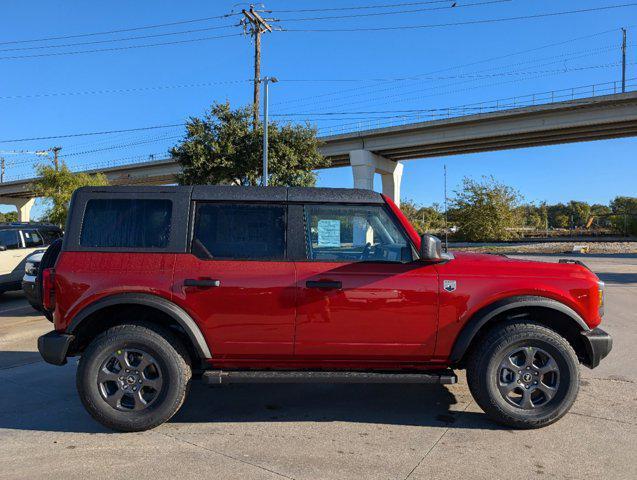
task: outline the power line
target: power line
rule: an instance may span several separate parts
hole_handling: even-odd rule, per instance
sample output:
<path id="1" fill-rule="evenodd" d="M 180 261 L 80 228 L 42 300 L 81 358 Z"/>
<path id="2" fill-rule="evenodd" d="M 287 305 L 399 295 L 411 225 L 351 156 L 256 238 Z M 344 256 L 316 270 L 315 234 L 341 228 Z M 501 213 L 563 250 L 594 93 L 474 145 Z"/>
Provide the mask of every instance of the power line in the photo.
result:
<path id="1" fill-rule="evenodd" d="M 334 92 L 323 94 L 318 94 L 312 97 L 283 101 L 279 102 L 279 105 L 295 103 L 297 105 L 315 104 L 317 99 L 321 97 L 331 97 L 331 98 L 323 100 L 322 104 L 326 103 L 343 102 L 344 99 L 340 97 L 341 93 L 347 92 L 347 102 L 340 105 L 346 105 L 352 103 L 365 103 L 360 101 L 354 102 L 350 101 L 355 97 L 366 97 L 365 101 L 369 101 L 372 95 L 383 95 L 383 99 L 387 99 L 386 92 L 392 92 L 396 90 L 391 84 L 393 82 L 385 82 L 372 87 L 365 87 L 346 89 L 339 92 Z M 609 51 L 615 47 L 603 47 L 593 50 L 588 49 L 583 51 L 573 52 L 520 62 L 512 64 L 488 68 L 474 73 L 486 72 L 499 69 L 516 67 L 524 64 L 543 62 L 536 67 L 551 65 L 564 61 L 564 57 L 569 57 L 565 59 L 570 61 L 579 58 L 589 57 L 593 53 L 598 53 Z M 466 79 L 466 80 L 454 83 L 449 86 L 467 83 L 471 83 L 474 79 Z M 439 89 L 440 85 L 434 85 L 426 89 Z M 438 71 L 446 71 L 453 70 L 456 68 L 449 68 Z M 390 96 L 398 96 L 405 93 L 397 93 Z M 558 59 L 546 63 L 545 60 L 549 60 L 557 58 Z M 320 108 L 330 108 L 326 106 Z"/>
<path id="2" fill-rule="evenodd" d="M 164 33 L 149 35 L 127 37 L 115 39 L 97 40 L 96 41 L 71 43 L 55 45 L 43 45 L 39 46 L 23 47 L 4 49 L 0 49 L 0 52 L 21 51 L 55 48 L 62 48 L 86 45 L 102 44 L 126 41 L 152 38 L 179 35 L 207 31 L 229 28 L 236 27 L 238 24 L 233 24 L 229 25 L 226 25 L 187 30 L 175 32 Z"/>
<path id="3" fill-rule="evenodd" d="M 479 79 L 486 78 L 490 78 L 502 76 L 512 76 L 543 73 L 567 73 L 575 71 L 613 67 L 621 65 L 621 61 L 612 63 L 585 66 L 581 67 L 556 69 L 552 70 L 532 71 L 518 71 L 502 72 L 487 74 L 464 74 L 444 76 L 411 77 L 395 78 L 365 79 L 360 78 L 358 79 L 280 79 L 279 82 L 299 82 L 304 83 L 327 82 L 336 82 L 357 83 L 367 81 L 383 82 L 386 81 L 414 81 L 437 80 L 443 80 L 469 78 L 474 78 Z"/>
<path id="4" fill-rule="evenodd" d="M 185 123 L 181 123 L 164 125 L 159 125 L 126 129 L 112 130 L 106 131 L 88 132 L 69 134 L 49 136 L 14 139 L 0 140 L 0 143 L 12 143 L 32 141 L 46 140 L 68 138 L 72 138 L 90 136 L 111 134 L 127 132 L 152 130 L 176 127 L 185 125 Z"/>
<path id="5" fill-rule="evenodd" d="M 172 89 L 204 87 L 208 86 L 221 85 L 238 84 L 252 82 L 251 78 L 242 80 L 236 80 L 218 81 L 183 84 L 158 86 L 140 87 L 134 87 L 119 89 L 104 89 L 64 92 L 58 92 L 42 93 L 19 95 L 14 95 L 0 96 L 0 100 L 11 99 L 40 98 L 45 97 L 68 96 L 93 95 L 115 93 L 131 93 L 147 91 Z"/>
<path id="6" fill-rule="evenodd" d="M 454 75 L 428 76 L 421 76 L 385 78 L 331 78 L 323 79 L 319 78 L 299 79 L 277 79 L 281 83 L 349 83 L 415 81 L 460 79 L 465 78 L 474 78 L 478 79 L 495 77 L 557 72 L 557 73 L 609 67 L 619 65 L 619 63 L 611 63 L 609 64 L 594 65 L 582 67 L 540 71 L 515 71 L 486 74 L 473 73 Z M 157 91 L 173 89 L 206 87 L 207 86 L 252 83 L 253 79 L 244 79 L 242 80 L 235 80 L 204 82 L 186 84 L 166 85 L 143 87 L 132 87 L 120 89 L 106 89 L 60 92 L 37 93 L 33 94 L 0 96 L 0 100 L 57 97 L 92 95 L 119 93 L 132 93 L 148 91 Z"/>
<path id="7" fill-rule="evenodd" d="M 453 93 L 462 93 L 482 88 L 486 88 L 495 86 L 522 82 L 535 79 L 548 77 L 555 74 L 547 73 L 524 77 L 520 77 L 495 83 L 490 82 L 464 88 L 454 88 L 474 81 L 472 80 L 467 80 L 446 85 L 440 86 L 433 86 L 424 90 L 434 92 L 424 95 L 421 89 L 393 94 L 384 94 L 380 97 L 376 99 L 385 102 L 390 100 L 394 102 L 403 102 L 447 95 Z M 369 104 L 370 100 L 369 97 L 361 100 L 342 102 L 336 105 L 326 106 L 318 106 L 317 110 L 325 110 L 329 108 L 337 108 L 347 106 L 365 104 Z M 417 96 L 406 96 L 414 93 Z"/>
<path id="8" fill-rule="evenodd" d="M 361 10 L 368 9 L 391 8 L 408 6 L 448 3 L 453 3 L 452 0 L 431 0 L 429 1 L 392 4 L 376 5 L 366 5 L 351 7 L 338 7 L 328 8 L 308 9 L 268 10 L 268 13 L 290 13 L 311 12 L 334 11 Z"/>
<path id="9" fill-rule="evenodd" d="M 289 32 L 317 33 L 332 32 L 352 32 L 375 31 L 388 31 L 397 30 L 420 29 L 457 26 L 481 24 L 494 23 L 542 18 L 600 11 L 637 6 L 637 2 L 600 7 L 548 13 L 491 19 L 471 20 L 468 21 L 432 24 L 395 26 L 381 27 L 365 27 L 343 28 L 309 29 L 294 29 L 282 28 L 282 31 Z"/>
<path id="10" fill-rule="evenodd" d="M 355 111 L 329 112 L 303 112 L 271 114 L 270 116 L 287 118 L 316 116 L 319 117 L 326 117 L 344 115 L 364 115 L 387 114 L 421 113 L 426 112 L 433 112 L 466 109 L 473 105 L 478 105 L 491 102 L 496 102 L 497 100 L 482 102 L 474 104 L 469 104 L 452 107 L 446 107 L 423 109 L 391 110 L 377 110 Z M 617 63 L 605 65 L 602 67 L 612 67 L 622 65 L 618 61 Z M 545 72 L 529 72 L 534 74 L 551 73 L 549 70 Z M 520 98 L 521 96 L 516 97 L 508 97 L 500 100 L 509 100 L 515 98 Z M 572 89 L 565 89 L 561 90 L 557 90 L 554 92 L 565 91 L 569 91 Z M 630 65 L 637 64 L 637 62 L 631 62 Z M 573 89 L 584 88 L 582 87 L 573 87 Z M 605 84 L 611 84 L 616 82 L 608 82 Z M 503 104 L 498 107 L 508 106 Z M 482 107 L 474 107 L 477 109 Z"/>
<path id="11" fill-rule="evenodd" d="M 173 139 L 183 138 L 183 134 L 181 135 L 175 135 L 164 137 L 158 137 L 146 140 L 139 141 L 116 145 L 100 148 L 71 153 L 64 156 L 65 158 L 84 155 L 88 154 L 124 148 L 128 148 L 134 146 L 143 145 L 156 142 L 162 141 L 175 140 Z"/>
<path id="12" fill-rule="evenodd" d="M 106 31 L 77 34 L 33 39 L 23 40 L 6 41 L 0 42 L 0 45 L 16 44 L 47 41 L 87 37 L 112 34 L 143 30 L 163 27 L 203 22 L 216 19 L 227 18 L 233 16 L 239 15 L 239 13 L 232 13 L 216 16 L 180 21 L 136 27 Z"/>
<path id="13" fill-rule="evenodd" d="M 216 36 L 204 37 L 193 39 L 157 43 L 120 47 L 116 47 L 101 49 L 97 49 L 78 51 L 49 53 L 26 55 L 0 57 L 0 60 L 20 59 L 70 55 L 93 53 L 99 52 L 116 51 L 161 46 L 183 44 L 204 41 L 215 39 L 234 37 L 244 35 L 240 33 L 232 34 Z"/>
<path id="14" fill-rule="evenodd" d="M 481 64 L 521 55 L 574 42 L 587 39 L 617 31 L 617 29 L 610 29 L 604 31 L 598 32 L 584 36 L 581 36 L 558 42 L 547 44 L 541 46 L 488 58 L 472 62 L 439 69 L 422 74 L 416 75 L 416 77 L 421 76 L 450 71 Z M 359 91 L 362 89 L 368 89 L 376 87 L 374 86 L 367 87 L 343 89 L 309 97 L 302 97 L 276 102 L 275 105 L 294 103 L 310 99 L 314 99 L 318 97 L 335 96 L 353 91 Z M 387 80 L 387 84 L 399 81 L 401 80 Z"/>
<path id="15" fill-rule="evenodd" d="M 393 15 L 406 14 L 410 14 L 428 11 L 435 11 L 453 9 L 468 7 L 472 7 L 511 2 L 512 0 L 489 0 L 487 1 L 458 5 L 454 1 L 452 5 L 446 6 L 432 7 L 397 11 L 354 14 L 330 16 L 311 17 L 303 18 L 287 18 L 277 19 L 277 21 L 293 23 L 293 22 L 312 21 L 355 18 Z"/>

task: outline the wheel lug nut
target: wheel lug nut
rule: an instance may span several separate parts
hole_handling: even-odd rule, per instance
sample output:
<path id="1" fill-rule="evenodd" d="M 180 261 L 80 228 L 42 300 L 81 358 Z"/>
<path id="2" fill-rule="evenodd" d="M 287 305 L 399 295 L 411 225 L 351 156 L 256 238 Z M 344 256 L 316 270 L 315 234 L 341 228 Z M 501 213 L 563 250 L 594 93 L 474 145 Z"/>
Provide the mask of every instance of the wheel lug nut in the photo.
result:
<path id="1" fill-rule="evenodd" d="M 139 378 L 138 383 L 140 383 L 141 385 L 142 382 L 141 378 L 140 380 Z"/>

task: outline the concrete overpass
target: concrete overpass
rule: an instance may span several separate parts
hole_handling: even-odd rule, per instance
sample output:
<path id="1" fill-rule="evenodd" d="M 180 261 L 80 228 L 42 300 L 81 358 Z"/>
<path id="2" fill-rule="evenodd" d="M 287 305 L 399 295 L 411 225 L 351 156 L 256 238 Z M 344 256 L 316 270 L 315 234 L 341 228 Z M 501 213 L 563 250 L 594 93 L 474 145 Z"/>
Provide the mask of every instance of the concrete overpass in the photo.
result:
<path id="1" fill-rule="evenodd" d="M 402 160 L 566 143 L 633 136 L 637 135 L 637 91 L 628 93 L 600 96 L 514 109 L 501 110 L 483 114 L 476 114 L 322 137 L 321 153 L 331 161 L 331 167 L 353 166 L 354 187 L 373 189 L 373 180 L 376 173 L 381 174 L 383 192 L 399 201 L 402 172 Z M 179 166 L 169 159 L 165 159 L 101 169 L 113 185 L 129 185 L 133 184 L 154 185 L 173 183 Z M 16 205 L 21 220 L 28 219 L 33 200 L 32 179 L 9 181 L 0 185 L 0 203 Z"/>

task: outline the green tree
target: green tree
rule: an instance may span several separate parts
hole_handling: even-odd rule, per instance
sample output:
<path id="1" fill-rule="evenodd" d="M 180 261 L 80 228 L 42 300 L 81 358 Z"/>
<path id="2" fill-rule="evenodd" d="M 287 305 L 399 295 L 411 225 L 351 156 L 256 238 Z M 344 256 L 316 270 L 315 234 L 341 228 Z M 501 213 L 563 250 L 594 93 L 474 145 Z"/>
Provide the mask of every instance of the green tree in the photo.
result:
<path id="1" fill-rule="evenodd" d="M 547 209 L 546 204 L 542 203 L 538 206 L 533 204 L 525 204 L 517 208 L 518 213 L 524 226 L 533 228 L 539 230 L 546 228 L 547 214 Z"/>
<path id="2" fill-rule="evenodd" d="M 171 157 L 181 165 L 182 171 L 178 178 L 179 184 L 223 184 L 258 185 L 261 179 L 262 165 L 262 124 L 254 131 L 251 122 L 252 109 L 248 107 L 232 110 L 228 103 L 223 104 L 215 103 L 203 118 L 191 117 L 186 126 L 187 130 L 185 140 L 170 150 Z M 275 122 L 269 122 L 268 176 L 269 185 L 302 186 L 313 186 L 316 181 L 316 175 L 313 170 L 328 165 L 326 159 L 320 155 L 318 148 L 320 143 L 316 136 L 317 130 L 307 125 L 280 125 Z"/>
<path id="3" fill-rule="evenodd" d="M 613 213 L 620 214 L 624 213 L 629 214 L 637 214 L 637 197 L 618 196 L 610 202 L 610 207 Z"/>
<path id="4" fill-rule="evenodd" d="M 591 213 L 591 208 L 589 204 L 585 202 L 572 200 L 568 203 L 567 207 L 569 211 L 572 222 L 572 226 L 575 228 L 583 228 L 587 223 Z"/>
<path id="5" fill-rule="evenodd" d="M 460 234 L 468 241 L 493 241 L 510 239 L 518 236 L 513 229 L 521 225 L 521 219 L 517 208 L 522 198 L 520 194 L 514 189 L 498 182 L 492 177 L 484 177 L 479 181 L 464 177 L 462 189 L 455 192 L 455 198 L 451 199 L 454 219 L 460 227 Z"/>
<path id="6" fill-rule="evenodd" d="M 637 235 L 637 197 L 618 196 L 610 202 L 610 207 L 613 213 L 612 222 L 614 230 L 620 233 L 633 235 Z"/>
<path id="7" fill-rule="evenodd" d="M 67 217 L 69 204 L 72 193 L 78 188 L 85 186 L 98 186 L 109 185 L 106 177 L 102 173 L 93 175 L 85 173 L 72 173 L 63 161 L 57 171 L 53 166 L 41 164 L 36 167 L 37 174 L 39 178 L 34 182 L 33 187 L 36 196 L 45 198 L 48 202 L 48 206 L 44 214 L 44 220 L 51 222 L 60 226 L 64 226 Z"/>
<path id="8" fill-rule="evenodd" d="M 408 199 L 401 201 L 401 209 L 410 222 L 419 233 L 429 233 L 438 231 L 444 227 L 444 216 L 440 209 L 439 205 L 435 203 L 431 206 L 423 206 L 415 203 L 413 200 Z"/>
<path id="9" fill-rule="evenodd" d="M 556 228 L 566 228 L 570 226 L 570 221 L 569 212 L 567 206 L 561 203 L 560 203 L 547 206 L 547 211 L 549 227 Z"/>
<path id="10" fill-rule="evenodd" d="M 17 222 L 18 220 L 18 215 L 16 211 L 12 211 L 4 213 L 0 213 L 0 223 L 6 223 Z"/>

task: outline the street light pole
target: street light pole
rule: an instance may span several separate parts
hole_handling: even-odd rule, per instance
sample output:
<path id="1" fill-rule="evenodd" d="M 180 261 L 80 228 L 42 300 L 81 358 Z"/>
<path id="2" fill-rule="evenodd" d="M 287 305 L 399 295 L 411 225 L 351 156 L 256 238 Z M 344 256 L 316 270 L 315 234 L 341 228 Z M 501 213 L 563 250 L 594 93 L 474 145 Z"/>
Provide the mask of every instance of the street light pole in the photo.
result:
<path id="1" fill-rule="evenodd" d="M 279 80 L 275 77 L 265 77 L 260 80 L 264 83 L 263 126 L 263 156 L 262 179 L 261 186 L 268 187 L 268 98 L 269 90 L 268 86 L 270 82 L 275 83 Z"/>

